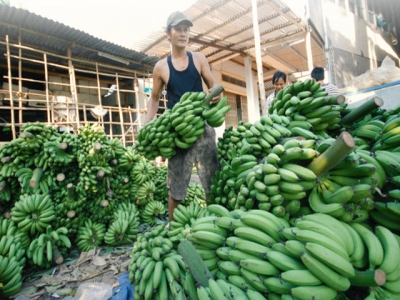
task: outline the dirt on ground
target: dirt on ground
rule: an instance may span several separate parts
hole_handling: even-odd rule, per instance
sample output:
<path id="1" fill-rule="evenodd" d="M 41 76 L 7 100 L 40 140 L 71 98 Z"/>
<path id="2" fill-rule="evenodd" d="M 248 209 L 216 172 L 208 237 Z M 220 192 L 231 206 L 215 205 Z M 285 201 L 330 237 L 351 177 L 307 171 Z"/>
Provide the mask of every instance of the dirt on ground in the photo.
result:
<path id="1" fill-rule="evenodd" d="M 21 299 L 44 300 L 55 299 L 72 299 L 77 291 L 80 285 L 85 282 L 93 282 L 104 283 L 112 286 L 118 284 L 117 280 L 121 275 L 127 271 L 131 258 L 132 247 L 125 247 L 115 247 L 97 248 L 93 249 L 88 252 L 82 252 L 79 257 L 74 258 L 72 253 L 71 257 L 66 259 L 63 264 L 57 266 L 47 270 L 26 270 L 23 275 L 24 279 L 23 284 L 19 293 L 9 298 L 14 299 L 18 297 Z"/>

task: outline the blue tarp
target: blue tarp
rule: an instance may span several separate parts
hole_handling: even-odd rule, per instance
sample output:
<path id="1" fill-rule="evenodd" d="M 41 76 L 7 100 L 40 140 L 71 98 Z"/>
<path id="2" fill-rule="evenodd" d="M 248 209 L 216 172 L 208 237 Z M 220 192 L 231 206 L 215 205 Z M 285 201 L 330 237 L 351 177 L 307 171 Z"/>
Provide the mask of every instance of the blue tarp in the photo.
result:
<path id="1" fill-rule="evenodd" d="M 120 276 L 117 281 L 119 282 L 119 286 L 113 288 L 112 293 L 112 297 L 108 299 L 110 300 L 134 300 L 134 286 L 130 283 L 129 278 L 129 272 L 127 271 Z"/>

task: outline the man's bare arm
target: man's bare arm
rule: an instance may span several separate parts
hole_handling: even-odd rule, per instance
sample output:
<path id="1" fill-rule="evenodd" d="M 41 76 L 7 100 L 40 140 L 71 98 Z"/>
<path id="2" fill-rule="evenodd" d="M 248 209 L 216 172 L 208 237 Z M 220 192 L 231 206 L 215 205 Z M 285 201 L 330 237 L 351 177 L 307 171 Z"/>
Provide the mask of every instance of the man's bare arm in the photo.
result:
<path id="1" fill-rule="evenodd" d="M 147 123 L 152 120 L 155 116 L 158 110 L 159 106 L 159 101 L 161 92 L 164 84 L 162 79 L 161 76 L 161 68 L 159 64 L 156 64 L 156 65 L 153 72 L 153 86 L 151 94 L 148 102 L 147 109 L 147 113 L 145 123 Z"/>

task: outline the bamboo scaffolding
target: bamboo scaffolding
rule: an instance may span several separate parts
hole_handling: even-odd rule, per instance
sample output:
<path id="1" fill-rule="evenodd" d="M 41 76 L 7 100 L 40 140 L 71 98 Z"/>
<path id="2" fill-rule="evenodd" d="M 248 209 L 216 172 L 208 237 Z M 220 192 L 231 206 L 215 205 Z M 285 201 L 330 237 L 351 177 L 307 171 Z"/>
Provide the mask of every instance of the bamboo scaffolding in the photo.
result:
<path id="1" fill-rule="evenodd" d="M 36 117 L 48 125 L 57 128 L 73 128 L 75 133 L 79 133 L 79 128 L 84 125 L 98 123 L 104 127 L 109 126 L 109 131 L 105 134 L 110 138 L 119 138 L 125 146 L 135 143 L 136 136 L 142 125 L 141 116 L 147 112 L 146 105 L 146 92 L 138 90 L 137 73 L 132 76 L 120 73 L 122 68 L 79 59 L 71 57 L 71 48 L 67 49 L 67 56 L 59 55 L 24 46 L 19 38 L 18 44 L 11 44 L 6 35 L 6 42 L 0 42 L 6 45 L 6 53 L 8 72 L 2 77 L 8 81 L 8 88 L 3 89 L 0 85 L 0 92 L 3 96 L 3 105 L 0 104 L 0 112 L 10 111 L 10 123 L 0 123 L 0 126 L 12 127 L 12 139 L 16 138 L 20 129 L 28 121 L 27 116 Z M 116 84 L 115 106 L 103 105 L 102 92 L 111 90 L 106 85 Z M 109 117 L 107 122 L 102 115 L 98 120 L 89 119 L 88 114 L 97 106 L 106 109 Z M 44 86 L 44 90 L 40 89 L 24 92 L 25 82 L 33 85 Z M 13 78 L 11 70 L 16 68 L 12 66 L 11 60 L 18 62 L 17 76 Z M 145 87 L 151 87 L 149 73 L 142 78 Z M 88 95 L 89 103 L 80 103 L 78 98 L 83 95 Z M 89 69 L 83 69 L 74 65 L 74 63 L 89 65 L 95 65 Z M 128 94 L 134 94 L 134 107 L 129 106 Z M 22 77 L 25 71 L 36 74 L 35 78 Z M 126 88 L 127 83 L 131 79 L 134 84 L 133 89 Z M 69 79 L 69 83 L 57 81 L 53 78 L 60 78 Z M 57 95 L 66 97 L 66 102 L 57 101 Z M 55 63 L 54 59 L 59 60 L 67 61 L 67 65 Z M 66 111 L 66 116 L 62 117 L 56 112 L 62 110 Z M 96 82 L 94 86 L 77 81 Z M 79 94 L 77 90 L 85 89 L 89 92 Z M 119 120 L 113 120 L 113 114 L 119 114 Z M 66 70 L 68 74 L 57 72 L 53 70 Z M 120 128 L 117 133 L 113 133 L 116 126 Z M 68 102 L 68 98 L 72 98 L 72 102 Z M 39 65 L 39 68 L 29 66 Z M 106 67 L 107 71 L 99 69 Z M 115 77 L 115 82 L 109 79 Z M 93 101 L 97 95 L 98 101 Z M 18 122 L 14 119 L 18 115 Z M 9 106 L 4 102 L 8 100 Z M 17 88 L 13 83 L 18 83 Z M 115 73 L 109 70 L 115 69 Z M 23 68 L 26 62 L 27 67 Z"/>

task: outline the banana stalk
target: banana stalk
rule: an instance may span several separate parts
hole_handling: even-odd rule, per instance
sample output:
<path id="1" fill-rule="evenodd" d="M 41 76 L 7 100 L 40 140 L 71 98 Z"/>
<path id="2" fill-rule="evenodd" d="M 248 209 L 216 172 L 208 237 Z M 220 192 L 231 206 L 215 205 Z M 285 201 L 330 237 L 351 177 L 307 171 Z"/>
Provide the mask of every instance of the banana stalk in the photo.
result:
<path id="1" fill-rule="evenodd" d="M 216 85 L 209 94 L 205 97 L 203 101 L 202 106 L 208 108 L 210 107 L 210 103 L 212 99 L 220 94 L 224 91 L 224 88 L 220 85 Z"/>
<path id="2" fill-rule="evenodd" d="M 35 188 L 37 187 L 43 174 L 43 169 L 39 168 L 36 168 L 33 172 L 29 183 L 30 187 Z"/>
<path id="3" fill-rule="evenodd" d="M 182 240 L 178 246 L 178 251 L 189 268 L 192 274 L 198 285 L 205 286 L 203 287 L 208 287 L 208 279 L 213 277 L 205 264 L 200 255 L 190 242 L 187 240 Z"/>
<path id="4" fill-rule="evenodd" d="M 312 161 L 307 167 L 309 169 L 314 172 L 317 177 L 321 176 L 330 170 L 334 167 L 348 155 L 353 149 L 355 147 L 355 143 L 353 137 L 347 132 L 342 132 L 333 144 L 319 156 Z"/>
<path id="5" fill-rule="evenodd" d="M 370 287 L 381 286 L 386 282 L 386 275 L 384 271 L 380 269 L 371 269 L 369 270 L 363 271 L 355 270 L 355 276 L 350 278 L 349 279 L 351 283 L 352 286 L 366 287 Z"/>
<path id="6" fill-rule="evenodd" d="M 377 108 L 383 105 L 383 100 L 379 97 L 373 97 L 360 106 L 354 109 L 344 117 L 342 118 L 340 123 L 345 126 L 351 125 L 357 121 L 361 118 L 370 113 Z"/>

